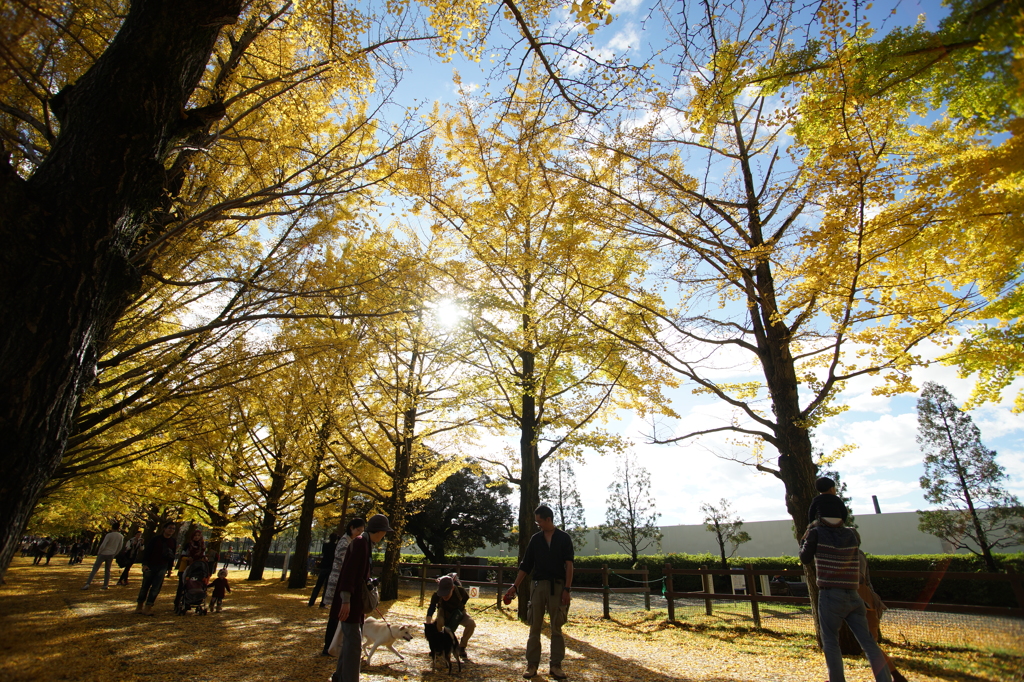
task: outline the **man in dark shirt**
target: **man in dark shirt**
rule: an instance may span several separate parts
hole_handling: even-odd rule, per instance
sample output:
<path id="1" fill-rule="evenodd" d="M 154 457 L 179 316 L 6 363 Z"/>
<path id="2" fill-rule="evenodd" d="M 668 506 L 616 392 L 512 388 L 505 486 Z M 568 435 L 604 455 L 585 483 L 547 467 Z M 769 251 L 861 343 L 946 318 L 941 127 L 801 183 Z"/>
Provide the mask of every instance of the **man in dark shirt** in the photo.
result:
<path id="1" fill-rule="evenodd" d="M 161 590 L 165 574 L 173 564 L 176 551 L 176 541 L 175 536 L 178 528 L 176 522 L 169 522 L 164 525 L 161 533 L 153 536 L 145 543 L 141 561 L 143 574 L 143 582 L 138 596 L 136 613 L 146 615 L 153 615 L 152 610 L 156 598 Z"/>
<path id="2" fill-rule="evenodd" d="M 311 596 L 308 602 L 308 606 L 312 607 L 316 601 L 316 599 L 322 588 L 324 588 L 333 566 L 334 556 L 339 536 L 335 533 L 331 533 L 328 541 L 322 547 L 322 551 L 318 566 L 318 577 Z M 323 598 L 321 598 L 320 607 L 324 608 L 325 606 Z M 326 589 L 324 593 L 326 597 Z"/>
<path id="3" fill-rule="evenodd" d="M 528 616 L 530 631 L 526 649 L 527 667 L 523 677 L 528 680 L 537 674 L 541 652 L 540 635 L 546 610 L 550 615 L 551 643 L 550 674 L 553 678 L 561 680 L 567 677 L 561 669 L 565 646 L 561 629 L 567 618 L 573 574 L 574 549 L 571 536 L 555 527 L 552 510 L 544 504 L 535 509 L 535 520 L 541 531 L 532 536 L 515 580 L 503 598 L 507 605 L 518 592 L 519 585 L 532 573 L 532 588 L 530 592 Z"/>

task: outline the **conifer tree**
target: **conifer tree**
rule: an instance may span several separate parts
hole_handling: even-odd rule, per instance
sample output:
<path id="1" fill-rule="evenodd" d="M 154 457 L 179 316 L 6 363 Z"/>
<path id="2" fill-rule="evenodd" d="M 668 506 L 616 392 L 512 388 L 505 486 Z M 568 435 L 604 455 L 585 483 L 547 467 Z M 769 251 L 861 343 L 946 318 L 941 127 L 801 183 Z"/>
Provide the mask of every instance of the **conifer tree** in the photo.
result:
<path id="1" fill-rule="evenodd" d="M 969 415 L 958 408 L 952 395 L 941 385 L 928 381 L 924 386 L 917 404 L 919 429 L 917 440 L 925 455 L 924 462 L 925 474 L 920 479 L 926 500 L 943 508 L 929 511 L 919 511 L 920 529 L 944 539 L 958 549 L 966 549 L 983 558 L 989 571 L 994 572 L 998 570 L 992 554 L 993 550 L 1021 543 L 1022 531 L 1022 508 L 1019 500 L 1005 489 L 1006 472 L 995 460 L 997 453 L 982 444 L 979 430 Z"/>
<path id="2" fill-rule="evenodd" d="M 751 537 L 747 532 L 742 530 L 743 521 L 738 514 L 732 509 L 728 500 L 722 497 L 717 506 L 712 503 L 703 503 L 699 509 L 704 515 L 704 521 L 706 530 L 713 533 L 720 550 L 721 565 L 722 569 L 728 569 L 728 558 L 735 554 L 740 544 L 750 541 Z M 725 548 L 727 543 L 732 546 L 732 550 L 727 557 Z"/>
<path id="3" fill-rule="evenodd" d="M 545 469 L 541 477 L 540 498 L 552 508 L 556 525 L 570 535 L 577 552 L 586 545 L 586 519 L 574 471 L 571 462 L 565 459 L 558 459 Z"/>

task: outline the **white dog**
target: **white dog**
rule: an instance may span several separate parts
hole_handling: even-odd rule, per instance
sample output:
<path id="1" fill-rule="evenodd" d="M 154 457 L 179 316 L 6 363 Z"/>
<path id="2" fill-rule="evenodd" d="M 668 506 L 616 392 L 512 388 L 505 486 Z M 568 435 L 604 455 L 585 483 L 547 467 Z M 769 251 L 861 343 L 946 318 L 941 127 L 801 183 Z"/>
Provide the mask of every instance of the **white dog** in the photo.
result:
<path id="1" fill-rule="evenodd" d="M 394 643 L 399 640 L 410 641 L 414 638 L 409 626 L 399 625 L 391 625 L 387 623 L 378 621 L 371 617 L 367 617 L 363 625 L 363 650 L 366 655 L 367 665 L 370 665 L 372 656 L 378 647 L 385 646 L 403 660 L 405 659 L 394 647 Z"/>

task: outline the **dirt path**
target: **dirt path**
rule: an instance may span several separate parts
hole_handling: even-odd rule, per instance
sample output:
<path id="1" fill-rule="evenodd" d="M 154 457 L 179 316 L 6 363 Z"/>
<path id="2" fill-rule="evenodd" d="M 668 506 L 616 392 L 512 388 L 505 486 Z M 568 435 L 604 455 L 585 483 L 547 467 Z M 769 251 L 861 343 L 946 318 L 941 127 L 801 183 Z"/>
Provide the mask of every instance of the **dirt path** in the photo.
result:
<path id="1" fill-rule="evenodd" d="M 0 681 L 65 680 L 188 682 L 246 682 L 254 680 L 327 681 L 334 669 L 334 660 L 320 656 L 326 611 L 305 606 L 309 591 L 287 590 L 279 580 L 246 583 L 243 572 L 231 572 L 232 590 L 220 615 L 177 617 L 170 611 L 174 585 L 169 581 L 157 602 L 156 617 L 145 618 L 132 613 L 140 576 L 136 570 L 130 588 L 80 590 L 91 564 L 68 567 L 64 561 L 40 568 L 19 557 L 7 573 L 8 584 L 0 589 Z M 640 613 L 622 614 L 610 622 L 588 614 L 572 614 L 565 630 L 568 650 L 564 667 L 571 680 L 593 682 L 640 680 L 652 682 L 821 682 L 826 676 L 822 658 L 807 637 L 729 629 L 700 631 L 666 625 L 663 615 Z M 371 682 L 398 680 L 442 681 L 456 678 L 467 681 L 521 680 L 527 628 L 508 614 L 489 607 L 490 601 L 474 600 L 469 607 L 478 625 L 463 672 L 450 678 L 444 670 L 431 671 L 425 640 L 420 637 L 399 646 L 404 662 L 385 649 L 375 653 L 372 667 L 364 667 L 362 679 Z M 967 682 L 1024 680 L 1020 659 L 973 651 L 888 649 L 913 682 L 960 680 Z M 419 634 L 424 614 L 416 593 L 386 606 L 388 620 L 412 625 Z M 849 682 L 866 682 L 872 678 L 862 660 L 847 659 Z M 548 642 L 545 636 L 540 680 L 546 680 Z"/>

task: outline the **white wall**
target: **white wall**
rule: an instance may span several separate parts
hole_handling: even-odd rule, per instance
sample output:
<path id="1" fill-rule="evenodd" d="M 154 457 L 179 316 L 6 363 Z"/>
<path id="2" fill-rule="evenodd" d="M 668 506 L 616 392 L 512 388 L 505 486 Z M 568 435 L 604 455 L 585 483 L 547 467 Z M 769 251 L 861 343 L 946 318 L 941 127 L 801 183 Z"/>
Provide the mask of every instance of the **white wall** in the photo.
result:
<path id="1" fill-rule="evenodd" d="M 934 554 L 945 553 L 947 549 L 939 538 L 918 530 L 919 519 L 916 512 L 856 515 L 855 521 L 862 539 L 862 548 L 866 553 L 877 555 Z M 797 556 L 799 546 L 793 535 L 792 520 L 782 520 L 743 523 L 743 528 L 751 537 L 751 541 L 741 545 L 734 556 L 740 557 Z M 697 554 L 707 552 L 718 555 L 719 549 L 713 535 L 701 525 L 661 526 L 663 538 L 659 546 L 653 545 L 643 554 L 668 553 L 682 553 Z M 601 539 L 595 529 L 589 531 L 586 547 L 576 547 L 576 554 L 583 556 L 619 553 L 624 552 L 617 544 Z M 509 546 L 489 546 L 475 552 L 474 556 L 516 555 L 516 548 Z M 1000 551 L 1007 552 L 1024 552 L 1024 546 L 1015 546 Z"/>

